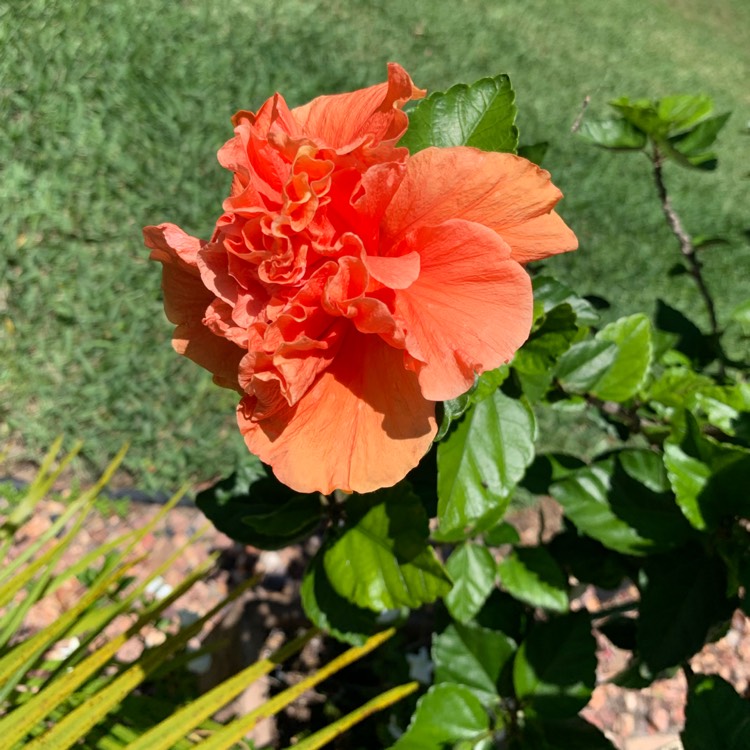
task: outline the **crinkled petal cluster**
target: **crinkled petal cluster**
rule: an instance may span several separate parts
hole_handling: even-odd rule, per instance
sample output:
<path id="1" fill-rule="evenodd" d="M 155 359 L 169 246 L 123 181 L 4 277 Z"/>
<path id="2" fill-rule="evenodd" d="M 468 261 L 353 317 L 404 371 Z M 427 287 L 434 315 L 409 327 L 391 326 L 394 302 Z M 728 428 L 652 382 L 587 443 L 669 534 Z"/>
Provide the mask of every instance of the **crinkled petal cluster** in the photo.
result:
<path id="1" fill-rule="evenodd" d="M 240 110 L 233 119 L 235 136 L 219 150 L 219 162 L 233 173 L 232 187 L 209 242 L 197 240 L 170 223 L 144 229 L 151 257 L 162 263 L 165 313 L 175 325 L 174 348 L 213 373 L 215 381 L 242 394 L 236 415 L 248 448 L 271 466 L 280 480 L 298 491 L 369 491 L 394 484 L 419 462 L 436 433 L 435 402 L 456 397 L 472 386 L 475 375 L 508 361 L 529 335 L 533 304 L 530 280 L 521 264 L 577 247 L 575 236 L 552 209 L 561 197 L 546 171 L 517 156 L 466 148 L 427 149 L 411 156 L 396 144 L 408 125 L 402 105 L 423 95 L 400 65 L 389 64 L 387 82 L 351 93 L 321 97 L 292 110 L 278 93 L 254 113 Z"/>

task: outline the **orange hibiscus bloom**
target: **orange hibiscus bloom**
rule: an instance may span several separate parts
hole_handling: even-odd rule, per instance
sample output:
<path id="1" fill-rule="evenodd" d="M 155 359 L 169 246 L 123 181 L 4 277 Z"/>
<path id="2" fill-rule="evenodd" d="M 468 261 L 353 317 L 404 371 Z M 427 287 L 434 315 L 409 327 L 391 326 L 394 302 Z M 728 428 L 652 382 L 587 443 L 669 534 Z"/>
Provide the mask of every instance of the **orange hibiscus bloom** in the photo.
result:
<path id="1" fill-rule="evenodd" d="M 271 466 L 280 480 L 297 491 L 369 491 L 394 484 L 419 462 L 436 433 L 435 402 L 456 397 L 472 386 L 475 375 L 508 362 L 530 333 L 533 302 L 530 281 L 521 264 L 577 247 L 576 237 L 552 209 L 561 197 L 546 171 L 517 156 L 462 147 L 424 150 L 413 156 L 395 145 L 408 126 L 401 105 L 424 94 L 399 65 L 389 64 L 387 82 L 347 94 L 320 97 L 291 111 L 278 93 L 254 113 L 242 111 L 234 116 L 235 136 L 219 150 L 219 160 L 235 177 L 210 241 L 197 240 L 170 223 L 144 229 L 152 258 L 162 262 L 166 316 L 176 325 L 173 347 L 213 373 L 215 381 L 242 394 L 236 415 L 248 448 Z"/>

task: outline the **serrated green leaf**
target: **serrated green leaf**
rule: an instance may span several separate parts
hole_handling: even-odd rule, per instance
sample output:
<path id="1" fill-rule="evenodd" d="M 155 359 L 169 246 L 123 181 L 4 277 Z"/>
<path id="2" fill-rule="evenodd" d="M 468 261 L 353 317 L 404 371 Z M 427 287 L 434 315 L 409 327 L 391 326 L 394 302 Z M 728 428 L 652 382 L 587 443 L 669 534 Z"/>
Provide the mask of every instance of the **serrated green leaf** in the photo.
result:
<path id="1" fill-rule="evenodd" d="M 558 362 L 556 370 L 556 376 L 563 388 L 567 391 L 573 393 L 588 393 L 606 373 L 616 360 L 618 351 L 617 347 L 613 342 L 593 339 L 577 342 L 563 354 Z"/>
<path id="2" fill-rule="evenodd" d="M 685 727 L 680 736 L 685 750 L 744 750 L 750 746 L 750 704 L 738 694 L 730 684 L 717 675 L 696 674 L 689 679 L 687 704 L 685 711 Z"/>
<path id="3" fill-rule="evenodd" d="M 520 541 L 520 537 L 518 532 L 515 527 L 508 523 L 503 521 L 484 533 L 484 542 L 489 546 L 500 546 L 506 544 L 514 544 Z"/>
<path id="4" fill-rule="evenodd" d="M 727 576 L 725 565 L 717 556 L 707 556 L 697 544 L 667 554 L 649 557 L 642 566 L 645 582 L 641 587 L 641 598 L 637 630 L 638 654 L 653 674 L 679 664 L 691 657 L 703 647 L 712 626 L 730 617 L 736 603 L 726 598 Z"/>
<path id="5" fill-rule="evenodd" d="M 517 111 L 515 104 L 515 95 L 507 75 L 502 74 L 492 78 L 484 78 L 471 85 L 457 84 L 445 92 L 435 92 L 419 103 L 409 114 L 409 128 L 397 145 L 407 147 L 412 154 L 428 147 L 472 146 L 483 150 L 515 153 L 518 142 L 518 130 L 514 124 Z"/>
<path id="6" fill-rule="evenodd" d="M 518 547 L 513 550 L 508 557 L 501 561 L 498 568 L 502 585 L 514 597 L 534 607 L 544 608 L 557 612 L 565 612 L 569 609 L 568 586 L 565 574 L 552 556 L 543 547 Z"/>
<path id="7" fill-rule="evenodd" d="M 639 150 L 644 148 L 647 142 L 647 135 L 625 119 L 609 119 L 597 121 L 584 120 L 578 132 L 583 139 L 593 144 L 603 148 L 618 150 Z"/>
<path id="8" fill-rule="evenodd" d="M 609 342 L 617 346 L 616 357 L 610 366 L 590 389 L 593 395 L 604 400 L 622 402 L 632 397 L 642 385 L 649 370 L 653 354 L 651 338 L 651 325 L 649 320 L 643 313 L 622 318 L 608 325 L 597 334 L 595 340 Z"/>
<path id="9" fill-rule="evenodd" d="M 513 680 L 515 691 L 529 715 L 551 719 L 560 719 L 573 716 L 588 702 L 595 683 L 596 655 L 596 645 L 587 613 L 578 612 L 535 624 L 516 655 L 513 671 Z"/>
<path id="10" fill-rule="evenodd" d="M 569 476 L 551 486 L 549 491 L 562 505 L 565 514 L 581 532 L 599 541 L 610 549 L 629 555 L 643 555 L 651 552 L 666 551 L 686 541 L 694 534 L 675 503 L 671 493 L 656 492 L 627 473 L 615 455 L 587 467 L 571 472 Z"/>
<path id="11" fill-rule="evenodd" d="M 331 584 L 323 566 L 323 548 L 310 562 L 303 578 L 301 588 L 301 601 L 307 617 L 318 627 L 326 631 L 339 640 L 354 646 L 361 646 L 366 642 L 367 638 L 385 626 L 378 623 L 377 615 L 370 610 L 356 606 L 337 593 Z"/>
<path id="12" fill-rule="evenodd" d="M 216 485 L 198 494 L 196 504 L 218 529 L 236 541 L 263 549 L 278 549 L 294 543 L 310 535 L 320 523 L 323 511 L 318 493 L 301 494 L 289 489 L 270 474 L 259 463 L 250 463 L 242 473 L 234 474 Z"/>
<path id="13" fill-rule="evenodd" d="M 493 588 L 496 575 L 496 562 L 486 547 L 468 541 L 456 548 L 446 562 L 447 571 L 454 583 L 453 587 L 444 598 L 444 603 L 454 619 L 462 623 L 471 620 L 480 610 Z"/>
<path id="14" fill-rule="evenodd" d="M 478 741 L 489 731 L 489 717 L 479 700 L 469 688 L 460 685 L 446 684 L 432 686 L 419 701 L 411 722 L 406 731 L 392 747 L 391 750 L 424 750 L 430 748 L 454 747 L 459 741 Z M 468 746 L 474 748 L 475 743 Z"/>
<path id="15" fill-rule="evenodd" d="M 542 304 L 544 313 L 548 313 L 557 306 L 566 303 L 570 305 L 576 315 L 576 322 L 581 326 L 591 326 L 598 322 L 599 316 L 592 304 L 587 300 L 577 294 L 569 287 L 550 276 L 540 275 L 534 277 L 532 281 L 533 292 L 535 301 Z"/>
<path id="16" fill-rule="evenodd" d="M 338 594 L 359 607 L 378 612 L 403 607 L 415 608 L 447 594 L 451 587 L 450 578 L 428 543 L 428 519 L 419 498 L 404 484 L 367 495 L 355 495 L 349 498 L 346 505 L 347 523 L 332 539 L 323 556 L 325 570 L 331 584 Z"/>
<path id="17" fill-rule="evenodd" d="M 461 624 L 456 623 L 449 625 L 442 633 L 433 635 L 432 657 L 435 667 L 435 683 L 451 683 L 464 685 L 470 688 L 484 704 L 490 705 L 496 700 L 498 695 L 497 684 L 504 667 L 516 651 L 516 643 L 504 633 L 474 624 Z"/>
<path id="18" fill-rule="evenodd" d="M 535 421 L 532 410 L 521 401 L 510 398 L 498 390 L 491 396 L 474 405 L 454 430 L 438 447 L 438 510 L 439 528 L 433 537 L 443 540 L 462 539 L 469 529 L 489 514 L 495 514 L 497 521 L 507 507 L 511 492 L 523 475 L 534 454 Z"/>

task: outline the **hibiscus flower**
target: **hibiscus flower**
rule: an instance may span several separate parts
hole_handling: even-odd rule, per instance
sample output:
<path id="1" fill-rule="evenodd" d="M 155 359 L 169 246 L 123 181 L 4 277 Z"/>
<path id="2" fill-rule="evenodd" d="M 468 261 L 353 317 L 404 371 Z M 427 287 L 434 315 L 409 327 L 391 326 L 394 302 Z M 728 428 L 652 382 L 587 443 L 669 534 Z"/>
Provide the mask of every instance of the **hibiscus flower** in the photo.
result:
<path id="1" fill-rule="evenodd" d="M 233 118 L 235 136 L 219 150 L 219 162 L 233 173 L 232 189 L 208 243 L 190 236 L 171 223 L 145 228 L 144 233 L 152 258 L 162 262 L 165 311 L 175 325 L 174 348 L 213 373 L 216 382 L 241 394 L 236 418 L 249 450 L 272 467 L 278 479 L 299 492 L 370 491 L 396 483 L 422 459 L 436 433 L 435 403 L 458 396 L 471 386 L 476 375 L 509 361 L 527 338 L 532 321 L 533 291 L 523 263 L 576 248 L 576 237 L 553 210 L 561 195 L 546 171 L 513 154 L 483 152 L 469 147 L 428 148 L 414 155 L 396 145 L 409 124 L 401 106 L 424 95 L 400 65 L 389 64 L 387 82 L 350 93 L 316 98 L 305 106 L 289 109 L 281 95 L 272 96 L 256 113 L 240 111 Z"/>

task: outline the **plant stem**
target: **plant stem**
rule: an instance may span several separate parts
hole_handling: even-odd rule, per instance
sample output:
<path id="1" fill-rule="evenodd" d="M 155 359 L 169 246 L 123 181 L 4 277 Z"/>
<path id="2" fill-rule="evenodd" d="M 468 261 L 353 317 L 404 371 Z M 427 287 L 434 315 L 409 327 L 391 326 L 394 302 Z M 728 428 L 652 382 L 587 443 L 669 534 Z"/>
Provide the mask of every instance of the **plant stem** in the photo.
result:
<path id="1" fill-rule="evenodd" d="M 656 186 L 664 215 L 671 230 L 679 242 L 680 250 L 688 265 L 688 269 L 695 282 L 704 301 L 709 318 L 711 330 L 711 335 L 717 354 L 720 378 L 724 379 L 725 369 L 725 357 L 720 344 L 720 333 L 714 302 L 706 284 L 702 271 L 702 265 L 699 259 L 691 236 L 685 229 L 679 216 L 672 205 L 668 194 L 663 174 L 663 166 L 665 157 L 654 143 L 651 158 Z"/>

